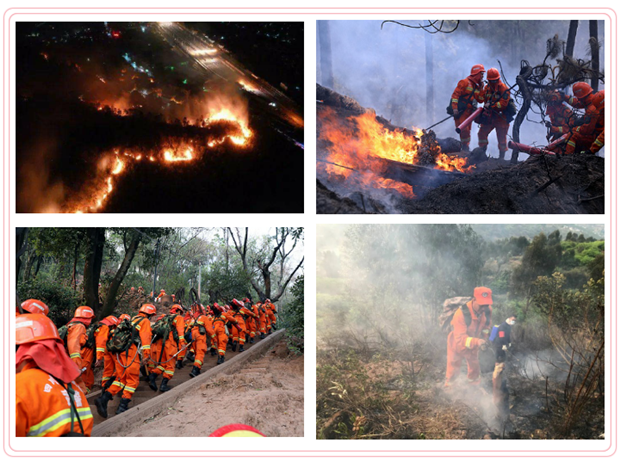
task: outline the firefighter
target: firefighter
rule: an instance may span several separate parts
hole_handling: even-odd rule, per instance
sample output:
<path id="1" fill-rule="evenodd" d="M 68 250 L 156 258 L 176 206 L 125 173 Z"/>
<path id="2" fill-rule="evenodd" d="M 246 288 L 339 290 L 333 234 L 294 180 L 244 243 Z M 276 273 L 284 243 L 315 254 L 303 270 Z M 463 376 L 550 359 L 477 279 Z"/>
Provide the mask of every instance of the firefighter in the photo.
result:
<path id="1" fill-rule="evenodd" d="M 94 311 L 89 306 L 79 306 L 74 313 L 74 318 L 65 326 L 66 332 L 60 334 L 66 338 L 65 344 L 70 357 L 82 372 L 86 371 L 82 357 L 82 348 L 86 342 L 86 330 L 94 317 Z M 88 393 L 89 391 L 81 375 L 76 381 L 84 393 Z"/>
<path id="2" fill-rule="evenodd" d="M 120 321 L 114 316 L 108 316 L 97 325 L 90 325 L 86 332 L 86 342 L 82 348 L 81 352 L 82 360 L 82 367 L 84 370 L 82 377 L 87 389 L 87 394 L 92 390 L 94 383 L 94 375 L 92 366 L 94 361 L 97 368 L 103 365 L 103 358 L 105 354 L 105 344 L 108 340 L 109 330 L 110 326 L 115 327 Z M 114 372 L 113 363 L 109 365 L 108 372 Z"/>
<path id="3" fill-rule="evenodd" d="M 115 414 L 119 414 L 127 410 L 132 397 L 139 383 L 140 367 L 141 364 L 146 366 L 150 358 L 151 330 L 150 318 L 157 313 L 154 304 L 144 304 L 139 310 L 139 314 L 130 320 L 133 327 L 138 333 L 142 351 L 142 360 L 140 360 L 138 353 L 138 344 L 132 342 L 125 352 L 113 354 L 115 361 L 115 371 L 116 379 L 108 389 L 101 394 L 95 401 L 99 415 L 106 419 L 108 415 L 107 410 L 108 401 L 112 400 L 113 396 L 122 391 L 121 401 Z M 122 326 L 119 325 L 115 334 L 117 335 Z"/>
<path id="4" fill-rule="evenodd" d="M 492 314 L 490 307 L 493 303 L 491 289 L 484 287 L 475 287 L 473 299 L 455 311 L 451 322 L 452 330 L 448 336 L 447 345 L 447 366 L 445 388 L 450 388 L 454 381 L 458 377 L 463 359 L 466 359 L 468 372 L 467 378 L 470 385 L 480 385 L 480 366 L 478 356 L 480 350 L 486 350 L 490 344 L 488 340 Z"/>
<path id="5" fill-rule="evenodd" d="M 477 103 L 480 97 L 480 93 L 483 88 L 483 81 L 485 70 L 483 64 L 476 64 L 471 69 L 470 75 L 466 78 L 459 81 L 452 95 L 450 108 L 455 120 L 455 126 L 457 127 L 475 111 Z M 471 124 L 462 129 L 460 133 L 461 147 L 462 151 L 469 151 L 469 146 L 471 138 Z"/>
<path id="6" fill-rule="evenodd" d="M 164 295 L 166 295 L 166 293 L 164 289 L 161 289 L 159 294 L 156 299 L 156 302 L 159 302 Z"/>
<path id="7" fill-rule="evenodd" d="M 258 313 L 254 306 L 251 305 L 249 298 L 245 298 L 243 301 L 246 308 L 250 311 L 252 315 L 250 315 L 246 322 L 248 328 L 249 334 L 249 343 L 252 344 L 254 343 L 254 338 L 256 337 Z"/>
<path id="8" fill-rule="evenodd" d="M 604 146 L 605 142 L 605 130 L 603 130 L 598 136 L 592 144 L 589 149 L 590 154 L 595 154 Z"/>
<path id="9" fill-rule="evenodd" d="M 244 352 L 244 346 L 246 339 L 246 334 L 248 330 L 248 327 L 246 323 L 246 319 L 255 315 L 255 314 L 246 308 L 243 302 L 233 299 L 232 304 L 235 319 L 238 321 L 238 326 L 233 326 L 233 330 L 239 345 L 239 352 Z M 235 350 L 235 346 L 233 346 L 233 351 Z M 235 341 L 235 336 L 232 340 Z"/>
<path id="10" fill-rule="evenodd" d="M 117 325 L 124 319 L 121 317 L 125 316 L 130 319 L 127 314 L 124 314 L 117 318 L 115 316 L 111 315 L 103 319 L 96 335 L 96 357 L 95 368 L 99 368 L 103 365 L 102 381 L 101 384 L 103 390 L 105 390 L 114 382 L 115 363 L 112 355 L 107 351 L 106 344 L 111 334 Z"/>
<path id="11" fill-rule="evenodd" d="M 233 317 L 231 313 L 226 311 L 224 307 L 220 306 L 216 303 L 213 304 L 214 315 L 213 326 L 217 338 L 218 352 L 219 355 L 217 365 L 225 362 L 225 354 L 228 341 L 228 336 L 226 333 L 226 324 L 237 325 L 238 321 Z"/>
<path id="12" fill-rule="evenodd" d="M 267 332 L 266 333 L 266 328 L 267 320 L 266 311 L 262 304 L 263 303 L 258 302 L 257 305 L 258 310 L 259 314 L 259 323 L 260 339 L 264 339 Z"/>
<path id="13" fill-rule="evenodd" d="M 570 132 L 571 127 L 575 125 L 576 119 L 571 109 L 563 104 L 564 99 L 560 93 L 556 90 L 551 93 L 547 99 L 548 102 L 545 114 L 549 117 L 549 121 L 546 121 L 545 124 L 549 131 L 547 138 L 548 141 L 553 141 Z"/>
<path id="14" fill-rule="evenodd" d="M 205 354 L 208 349 L 207 344 L 207 336 L 209 336 L 211 340 L 211 348 L 213 349 L 216 338 L 216 334 L 213 325 L 212 317 L 207 316 L 206 312 L 202 306 L 199 306 L 200 311 L 192 329 L 192 339 L 195 339 L 195 353 L 193 367 L 189 374 L 192 378 L 200 374 L 204 359 Z"/>
<path id="15" fill-rule="evenodd" d="M 268 326 L 269 334 L 274 331 L 276 330 L 276 315 L 275 315 L 277 311 L 275 305 L 269 300 L 271 299 L 266 299 L 265 306 L 266 304 L 266 313 L 269 323 L 268 321 Z"/>
<path id="16" fill-rule="evenodd" d="M 49 313 L 49 309 L 47 305 L 39 300 L 33 299 L 29 299 L 21 303 L 21 308 L 24 313 L 29 313 L 33 314 L 38 313 L 43 314 L 47 316 Z"/>
<path id="17" fill-rule="evenodd" d="M 585 114 L 581 125 L 572 130 L 566 146 L 565 154 L 588 150 L 601 134 L 605 127 L 605 91 L 603 90 L 594 93 L 592 88 L 588 83 L 582 82 L 578 82 L 573 85 L 573 97 L 565 96 L 565 100 L 574 108 L 585 109 Z"/>
<path id="18" fill-rule="evenodd" d="M 175 365 L 175 356 L 179 350 L 184 348 L 186 344 L 185 337 L 185 321 L 183 315 L 183 309 L 180 305 L 176 304 L 171 307 L 169 317 L 173 318 L 166 323 L 170 326 L 164 333 L 166 336 L 158 338 L 155 342 L 161 344 L 161 352 L 150 355 L 157 365 L 150 373 L 149 378 L 149 386 L 152 390 L 157 391 L 157 386 L 156 382 L 157 376 L 163 374 L 163 378 L 159 389 L 162 393 L 171 390 L 167 383 L 174 377 Z M 163 322 L 167 321 L 164 317 Z"/>
<path id="19" fill-rule="evenodd" d="M 492 342 L 496 358 L 495 362 L 495 366 L 493 374 L 493 397 L 495 405 L 500 409 L 503 394 L 502 390 L 503 374 L 505 367 L 506 357 L 506 353 L 511 346 L 511 330 L 516 321 L 516 316 L 510 313 L 505 321 L 500 325 L 494 328 L 490 338 Z"/>
<path id="20" fill-rule="evenodd" d="M 68 355 L 58 332 L 52 321 L 44 314 L 28 314 L 19 315 L 16 319 L 16 424 L 16 436 L 54 437 L 72 435 L 90 436 L 93 428 L 93 417 L 86 396 L 74 380 L 82 373 Z"/>
<path id="21" fill-rule="evenodd" d="M 507 111 L 509 107 L 510 99 L 510 92 L 508 88 L 504 83 L 500 81 L 500 72 L 495 68 L 490 68 L 487 74 L 488 83 L 483 89 L 480 94 L 480 102 L 484 103 L 484 111 L 479 118 L 480 128 L 478 132 L 478 146 L 486 150 L 488 145 L 488 135 L 495 129 L 498 141 L 499 158 L 504 159 L 507 148 L 507 136 L 510 120 Z"/>

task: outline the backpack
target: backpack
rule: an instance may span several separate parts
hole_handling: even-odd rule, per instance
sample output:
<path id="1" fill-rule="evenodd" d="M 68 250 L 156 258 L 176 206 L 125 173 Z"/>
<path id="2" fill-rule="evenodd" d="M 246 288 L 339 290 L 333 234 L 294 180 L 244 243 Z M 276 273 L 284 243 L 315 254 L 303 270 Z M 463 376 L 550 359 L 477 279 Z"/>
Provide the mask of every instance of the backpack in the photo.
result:
<path id="1" fill-rule="evenodd" d="M 179 339 L 178 334 L 173 322 L 177 314 L 171 315 L 166 315 L 160 319 L 152 326 L 152 330 L 153 336 L 157 336 L 159 338 L 167 339 L 171 331 L 173 334 L 173 338 L 177 343 Z"/>
<path id="2" fill-rule="evenodd" d="M 127 351 L 133 344 L 137 344 L 139 337 L 138 331 L 135 326 L 134 320 L 136 320 L 136 316 L 131 321 L 126 319 L 121 322 L 116 328 L 107 342 L 106 345 L 108 352 L 113 353 L 118 353 Z"/>
<path id="3" fill-rule="evenodd" d="M 453 297 L 444 301 L 443 310 L 438 319 L 440 329 L 443 331 L 448 332 L 452 330 L 451 323 L 452 319 L 456 311 L 464 306 L 463 313 L 467 326 L 471 325 L 471 314 L 466 306 L 466 304 L 474 298 L 468 297 Z"/>
<path id="4" fill-rule="evenodd" d="M 84 344 L 83 348 L 93 349 L 95 345 L 95 334 L 98 329 L 102 324 L 100 323 L 93 323 L 87 328 L 86 333 L 87 339 L 85 345 Z"/>
<path id="5" fill-rule="evenodd" d="M 494 325 L 489 336 L 489 341 L 493 343 L 498 336 L 499 330 L 499 325 Z"/>
<path id="6" fill-rule="evenodd" d="M 509 101 L 508 105 L 506 108 L 503 112 L 506 118 L 506 121 L 509 123 L 513 121 L 516 114 L 517 114 L 517 110 L 515 102 L 513 98 L 511 97 Z"/>
<path id="7" fill-rule="evenodd" d="M 67 346 L 67 338 L 69 327 L 73 325 L 81 323 L 81 322 L 76 321 L 74 322 L 69 322 L 68 324 L 64 325 L 58 329 L 58 333 L 66 348 Z"/>

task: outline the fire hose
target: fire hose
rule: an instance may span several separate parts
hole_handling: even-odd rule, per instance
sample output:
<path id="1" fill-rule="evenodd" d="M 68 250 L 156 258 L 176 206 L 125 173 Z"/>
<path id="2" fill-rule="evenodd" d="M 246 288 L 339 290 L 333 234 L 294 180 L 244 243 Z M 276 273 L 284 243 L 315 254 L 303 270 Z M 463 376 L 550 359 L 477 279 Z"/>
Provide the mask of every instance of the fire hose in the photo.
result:
<path id="1" fill-rule="evenodd" d="M 516 149 L 517 151 L 531 155 L 541 155 L 545 154 L 550 155 L 555 155 L 555 153 L 550 151 L 546 148 L 542 148 L 530 146 L 522 143 L 518 143 L 513 141 L 509 141 L 508 147 L 512 149 Z"/>
<path id="2" fill-rule="evenodd" d="M 458 126 L 456 128 L 456 132 L 460 134 L 462 130 L 470 125 L 474 121 L 476 117 L 483 112 L 484 108 L 485 107 L 479 107 L 468 117 Z"/>
<path id="3" fill-rule="evenodd" d="M 436 126 L 448 120 L 449 119 L 453 118 L 452 114 L 451 116 L 450 114 L 449 116 L 434 124 L 425 129 L 424 131 L 427 131 Z"/>

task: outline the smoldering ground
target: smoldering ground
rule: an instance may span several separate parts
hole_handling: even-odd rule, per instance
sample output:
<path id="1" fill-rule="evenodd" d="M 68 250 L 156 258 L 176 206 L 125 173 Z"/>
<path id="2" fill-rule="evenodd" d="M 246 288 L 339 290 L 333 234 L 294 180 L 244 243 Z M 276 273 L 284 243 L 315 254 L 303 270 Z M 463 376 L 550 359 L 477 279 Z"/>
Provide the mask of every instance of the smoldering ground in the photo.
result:
<path id="1" fill-rule="evenodd" d="M 541 64 L 547 52 L 547 40 L 557 35 L 565 41 L 571 21 L 460 21 L 456 30 L 448 34 L 441 33 L 429 34 L 423 30 L 413 29 L 390 23 L 382 25 L 382 21 L 327 21 L 329 28 L 333 74 L 333 89 L 357 100 L 364 107 L 374 108 L 377 113 L 399 126 L 425 128 L 446 117 L 446 111 L 451 95 L 459 80 L 466 77 L 474 64 L 481 63 L 488 70 L 491 66 L 502 69 L 508 86 L 514 85 L 523 59 L 534 65 Z M 530 112 L 528 119 L 521 127 L 521 140 L 527 144 L 546 145 L 546 131 L 541 114 Z M 589 60 L 589 35 L 587 22 L 581 21 L 577 33 L 574 57 Z M 317 32 L 317 81 L 326 86 L 327 73 L 322 65 L 320 36 Z M 455 136 L 453 121 L 449 120 L 434 128 L 439 138 Z M 426 47 L 430 44 L 432 50 L 431 79 L 427 79 Z M 497 158 L 496 135 L 491 133 L 488 153 Z M 602 57 L 605 51 L 604 22 L 598 21 Z M 414 26 L 428 22 L 402 20 L 403 24 Z M 444 30 L 451 30 L 456 22 L 450 20 Z M 475 144 L 477 128 L 475 124 L 472 134 Z M 528 157 L 521 153 L 520 161 Z M 601 71 L 605 67 L 601 61 Z"/>
<path id="2" fill-rule="evenodd" d="M 362 225 L 340 226 L 318 226 L 317 236 L 317 438 L 419 438 L 454 439 L 507 438 L 600 438 L 604 431 L 604 387 L 602 319 L 602 268 L 592 273 L 579 262 L 578 269 L 592 274 L 592 282 L 571 284 L 562 278 L 576 268 L 566 269 L 573 245 L 566 242 L 557 273 L 550 276 L 533 271 L 531 257 L 539 252 L 554 251 L 566 241 L 554 233 L 538 234 L 535 226 L 477 226 L 476 231 L 468 226 L 450 225 Z M 470 296 L 474 286 L 489 286 L 494 290 L 493 324 L 501 324 L 510 313 L 518 312 L 518 323 L 513 329 L 504 378 L 509 418 L 503 418 L 493 400 L 491 377 L 496 360 L 493 351 L 481 352 L 482 386 L 474 389 L 467 385 L 465 361 L 453 392 L 444 391 L 447 332 L 440 329 L 438 320 L 444 300 L 455 296 Z M 535 237 L 523 237 L 523 250 L 507 249 L 524 233 Z M 575 227 L 562 227 L 563 236 L 571 235 Z M 602 238 L 598 230 L 586 226 L 597 238 Z M 500 234 L 506 238 L 493 240 L 487 236 Z"/>

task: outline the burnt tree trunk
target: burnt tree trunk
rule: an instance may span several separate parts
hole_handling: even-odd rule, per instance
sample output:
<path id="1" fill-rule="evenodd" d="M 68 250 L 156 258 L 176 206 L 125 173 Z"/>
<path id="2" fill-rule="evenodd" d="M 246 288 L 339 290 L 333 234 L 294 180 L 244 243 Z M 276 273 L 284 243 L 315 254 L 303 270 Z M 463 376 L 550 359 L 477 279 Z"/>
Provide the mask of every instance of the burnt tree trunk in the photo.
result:
<path id="1" fill-rule="evenodd" d="M 591 85 L 594 92 L 597 92 L 599 88 L 599 82 L 598 75 L 600 68 L 600 49 L 598 39 L 598 24 L 597 20 L 590 20 L 589 23 L 590 39 L 591 55 L 592 59 L 591 66 L 594 72 L 594 74 L 591 79 Z"/>
<path id="2" fill-rule="evenodd" d="M 318 22 L 319 45 L 320 59 L 321 84 L 333 89 L 334 85 L 332 63 L 331 39 L 330 34 L 329 21 L 322 20 Z"/>
<path id="3" fill-rule="evenodd" d="M 130 243 L 126 250 L 124 258 L 109 287 L 101 310 L 98 315 L 98 318 L 101 319 L 109 315 L 111 315 L 114 309 L 116 297 L 121 284 L 129 269 L 140 243 L 142 238 L 141 234 L 135 232 Z"/>
<path id="4" fill-rule="evenodd" d="M 520 127 L 524 120 L 530 108 L 532 98 L 531 93 L 526 80 L 532 72 L 531 68 L 526 75 L 521 75 L 517 76 L 516 80 L 523 97 L 523 103 L 518 113 L 513 126 L 512 137 L 514 142 L 520 143 Z M 511 163 L 515 165 L 518 161 L 519 152 L 517 149 L 513 149 L 511 157 Z"/>
<path id="5" fill-rule="evenodd" d="M 566 43 L 566 48 L 565 55 L 571 57 L 573 56 L 575 44 L 577 30 L 579 21 L 577 20 L 571 20 L 570 22 L 568 35 Z"/>
<path id="6" fill-rule="evenodd" d="M 86 239 L 87 237 L 87 247 L 84 270 L 84 296 L 86 304 L 91 307 L 96 311 L 99 307 L 98 287 L 103 259 L 103 253 L 105 241 L 105 229 L 101 228 L 87 228 Z"/>

